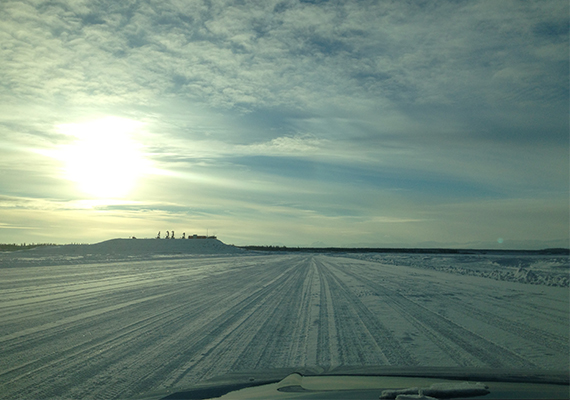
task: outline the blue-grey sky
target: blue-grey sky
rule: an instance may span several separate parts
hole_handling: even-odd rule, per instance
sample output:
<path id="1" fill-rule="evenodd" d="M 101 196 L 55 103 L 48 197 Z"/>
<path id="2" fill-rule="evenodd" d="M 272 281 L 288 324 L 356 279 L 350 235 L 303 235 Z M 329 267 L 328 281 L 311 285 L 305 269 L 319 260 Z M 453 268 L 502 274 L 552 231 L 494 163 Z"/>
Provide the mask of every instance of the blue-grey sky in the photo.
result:
<path id="1" fill-rule="evenodd" d="M 115 237 L 153 237 L 159 231 L 217 234 L 224 243 L 300 246 L 422 246 L 530 248 L 569 246 L 569 1 L 203 1 L 199 0 L 121 1 L 2 1 L 0 5 L 0 242 L 95 242 Z"/>

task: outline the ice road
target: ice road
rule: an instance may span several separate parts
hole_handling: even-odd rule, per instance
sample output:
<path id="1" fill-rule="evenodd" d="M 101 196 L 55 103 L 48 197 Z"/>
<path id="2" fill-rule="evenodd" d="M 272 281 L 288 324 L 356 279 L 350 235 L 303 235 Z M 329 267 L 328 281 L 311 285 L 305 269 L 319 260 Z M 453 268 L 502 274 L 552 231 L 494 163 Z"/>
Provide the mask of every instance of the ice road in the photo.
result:
<path id="1" fill-rule="evenodd" d="M 365 365 L 426 366 L 451 366 L 569 370 L 569 288 L 507 281 L 398 264 L 393 256 L 388 264 L 379 255 L 373 260 L 315 254 L 246 254 L 182 255 L 176 258 L 150 256 L 146 259 L 93 263 L 68 262 L 64 265 L 42 266 L 38 260 L 0 269 L 0 398 L 37 398 L 115 399 L 128 397 L 156 389 L 182 387 L 232 371 L 298 366 Z M 407 257 L 419 265 L 420 255 Z"/>

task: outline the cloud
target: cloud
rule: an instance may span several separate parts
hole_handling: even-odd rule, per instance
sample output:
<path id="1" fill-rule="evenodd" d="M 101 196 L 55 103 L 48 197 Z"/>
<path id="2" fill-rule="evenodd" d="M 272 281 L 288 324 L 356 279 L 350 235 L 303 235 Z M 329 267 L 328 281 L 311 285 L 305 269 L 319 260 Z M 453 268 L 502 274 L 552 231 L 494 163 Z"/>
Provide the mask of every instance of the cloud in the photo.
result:
<path id="1" fill-rule="evenodd" d="M 412 104 L 432 103 L 449 104 L 459 101 L 502 101 L 485 97 L 492 76 L 506 67 L 528 76 L 523 85 L 552 92 L 565 87 L 564 82 L 545 69 L 540 53 L 557 54 L 554 50 L 542 50 L 560 36 L 560 29 L 541 28 L 561 25 L 555 10 L 532 10 L 548 21 L 536 27 L 535 16 L 525 12 L 524 7 L 503 7 L 476 2 L 461 6 L 445 2 L 430 8 L 386 3 L 381 5 L 350 3 L 330 5 L 266 2 L 255 5 L 248 3 L 230 5 L 214 2 L 210 8 L 196 1 L 184 6 L 176 3 L 144 3 L 131 7 L 118 3 L 71 5 L 52 5 L 35 8 L 25 3 L 6 2 L 3 34 L 6 58 L 3 71 L 13 84 L 12 90 L 22 95 L 63 96 L 78 102 L 153 102 L 156 95 L 176 94 L 217 107 L 240 107 L 244 109 L 269 106 L 314 107 L 321 102 L 336 104 L 356 98 L 378 101 L 396 107 Z M 498 11 L 514 14 L 512 24 L 496 17 Z M 567 53 L 562 42 L 557 50 Z"/>
<path id="2" fill-rule="evenodd" d="M 10 223 L 0 223 L 0 229 L 5 229 L 24 230 L 38 230 L 41 228 L 35 227 L 25 226 L 9 224 Z"/>
<path id="3" fill-rule="evenodd" d="M 548 206 L 568 197 L 568 5 L 563 2 L 406 2 L 176 1 L 126 3 L 106 0 L 98 2 L 60 2 L 4 1 L 0 6 L 0 71 L 4 83 L 0 88 L 0 194 L 29 209 L 112 212 L 112 207 L 173 211 L 197 210 L 234 227 L 255 224 L 261 214 L 265 230 L 286 222 L 289 233 L 307 217 L 324 228 L 303 226 L 303 231 L 323 234 L 347 223 L 346 232 L 382 233 L 373 224 L 401 225 L 402 241 L 412 225 L 419 230 L 408 237 L 429 237 L 434 220 L 416 211 L 439 204 L 459 207 L 466 217 L 469 201 L 538 201 Z M 71 141 L 55 127 L 108 116 L 134 120 L 147 126 L 136 138 L 156 167 L 133 192 L 130 204 L 90 204 L 62 174 L 62 165 L 44 155 Z M 251 239 L 256 229 L 247 228 Z"/>
<path id="4" fill-rule="evenodd" d="M 246 153 L 262 154 L 266 155 L 269 154 L 278 156 L 291 155 L 301 155 L 304 153 L 309 153 L 312 155 L 318 154 L 320 149 L 326 144 L 326 140 L 304 135 L 306 136 L 283 137 L 279 137 L 267 142 L 238 147 L 238 151 L 242 150 Z"/>

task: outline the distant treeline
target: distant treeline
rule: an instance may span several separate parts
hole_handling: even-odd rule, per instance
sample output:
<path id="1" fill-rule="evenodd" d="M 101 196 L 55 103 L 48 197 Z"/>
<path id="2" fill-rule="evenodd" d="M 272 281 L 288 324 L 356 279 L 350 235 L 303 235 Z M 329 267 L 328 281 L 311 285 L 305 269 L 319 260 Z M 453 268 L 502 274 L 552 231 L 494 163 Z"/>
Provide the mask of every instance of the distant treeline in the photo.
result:
<path id="1" fill-rule="evenodd" d="M 251 245 L 249 246 L 236 246 L 247 250 L 264 251 L 308 252 L 309 253 L 406 253 L 429 254 L 483 254 L 506 253 L 511 253 L 537 255 L 570 255 L 570 249 L 560 248 L 556 248 L 537 250 L 512 250 L 490 249 L 459 249 L 437 248 L 344 248 L 332 247 L 320 248 L 297 247 L 275 246 L 259 246 Z"/>
<path id="2" fill-rule="evenodd" d="M 0 251 L 12 251 L 29 249 L 42 246 L 54 246 L 57 244 L 49 243 L 34 243 L 28 244 L 24 243 L 20 244 L 13 243 L 11 244 L 0 244 Z"/>

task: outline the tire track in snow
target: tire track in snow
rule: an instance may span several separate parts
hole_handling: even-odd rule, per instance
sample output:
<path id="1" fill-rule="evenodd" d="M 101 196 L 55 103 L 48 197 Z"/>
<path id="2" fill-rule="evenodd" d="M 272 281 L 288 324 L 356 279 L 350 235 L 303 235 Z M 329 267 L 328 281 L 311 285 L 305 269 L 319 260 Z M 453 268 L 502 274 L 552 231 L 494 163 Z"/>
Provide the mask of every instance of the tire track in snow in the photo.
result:
<path id="1" fill-rule="evenodd" d="M 113 290 L 103 284 L 91 287 L 88 282 L 100 283 L 106 271 L 116 275 L 116 265 L 108 264 L 97 274 L 81 275 L 83 266 L 65 269 L 69 276 L 61 275 L 61 286 L 68 279 L 76 283 L 73 293 L 66 293 L 64 286 L 59 287 L 59 300 L 46 296 L 39 302 L 17 305 L 10 310 L 12 332 L 26 333 L 5 339 L 0 352 L 0 393 L 8 398 L 42 398 L 57 397 L 89 399 L 108 399 L 130 397 L 157 388 L 196 383 L 200 380 L 237 369 L 283 367 L 298 363 L 307 365 L 376 364 L 415 365 L 419 362 L 403 343 L 395 337 L 390 321 L 368 306 L 375 297 L 358 297 L 381 292 L 388 311 L 396 310 L 447 355 L 461 365 L 533 366 L 521 362 L 519 356 L 474 333 L 423 305 L 414 297 L 396 290 L 409 286 L 407 277 L 399 273 L 383 276 L 371 267 L 321 255 L 278 254 L 203 260 L 199 259 L 133 262 L 132 267 L 123 265 Z M 510 326 L 506 320 L 504 329 L 515 335 L 523 326 Z M 59 324 L 40 326 L 52 318 L 68 318 Z M 34 279 L 30 278 L 27 296 L 33 296 Z M 22 321 L 12 317 L 20 310 L 25 317 Z M 137 283 L 138 270 L 146 279 Z M 29 276 L 30 272 L 21 269 L 21 277 Z M 46 317 L 35 310 L 41 305 Z M 472 316 L 482 321 L 486 315 Z M 81 334 L 92 332 L 92 339 Z M 24 367 L 10 372 L 9 367 Z M 546 330 L 542 338 L 550 337 Z"/>
<path id="2" fill-rule="evenodd" d="M 271 281 L 255 291 L 229 309 L 215 321 L 212 321 L 206 329 L 209 333 L 180 353 L 180 361 L 176 367 L 177 373 L 168 379 L 167 386 L 177 385 L 181 381 L 194 382 L 206 376 L 224 373 L 239 359 L 234 353 L 236 348 L 246 348 L 252 341 L 255 334 L 261 327 L 263 322 L 266 318 L 266 310 L 272 309 L 279 299 L 277 295 L 281 293 L 284 280 L 290 279 L 288 275 L 296 268 L 293 266 L 275 276 L 271 277 Z M 188 357 L 195 356 L 196 352 L 203 350 L 207 351 L 195 360 L 188 362 Z M 184 378 L 191 374 L 194 379 L 190 381 Z M 271 267 L 267 266 L 266 270 L 271 271 Z"/>
<path id="3" fill-rule="evenodd" d="M 529 302 L 524 293 L 509 294 L 505 294 L 495 292 L 491 293 L 487 292 L 482 296 L 478 293 L 472 293 L 478 302 L 484 302 L 491 305 L 496 305 L 495 300 L 499 300 L 503 308 L 511 310 L 511 312 L 517 315 L 524 314 L 534 319 L 540 319 L 552 323 L 559 323 L 562 318 L 567 320 L 568 314 L 568 299 L 563 300 L 554 298 L 549 299 L 551 303 L 542 303 L 538 309 L 537 304 L 533 302 Z M 386 258 L 386 256 L 377 256 L 365 255 L 365 257 L 347 254 L 342 256 L 349 259 L 360 260 L 367 262 L 372 262 L 384 268 L 392 269 L 399 266 L 416 269 L 417 273 L 421 273 L 422 270 L 427 271 L 439 272 L 445 274 L 449 274 L 452 279 L 454 275 L 469 277 L 473 275 L 460 275 L 428 267 L 423 266 L 420 260 L 412 265 L 405 262 L 399 265 L 398 262 L 402 260 Z M 448 290 L 454 291 L 458 289 L 449 283 L 437 282 L 437 285 L 444 287 Z M 483 280 L 493 281 L 496 279 L 480 276 L 473 276 L 473 277 Z M 528 284 L 506 281 L 519 286 L 519 288 L 524 288 Z M 541 287 L 533 285 L 535 289 Z M 553 307 L 554 302 L 559 304 Z M 503 301 L 506 300 L 516 300 L 517 301 Z M 548 286 L 544 286 L 546 291 Z"/>
<path id="4" fill-rule="evenodd" d="M 331 292 L 329 284 L 322 271 L 322 267 L 316 265 L 313 259 L 318 272 L 320 284 L 320 301 L 319 324 L 317 354 L 317 364 L 324 367 L 340 365 L 340 355 L 338 339 L 338 333 L 335 321 L 336 321 L 335 312 L 333 305 Z"/>
<path id="5" fill-rule="evenodd" d="M 454 311 L 459 314 L 467 316 L 483 323 L 499 329 L 521 339 L 526 340 L 533 344 L 543 346 L 553 351 L 568 354 L 569 350 L 568 343 L 568 338 L 535 327 L 529 326 L 505 317 L 494 314 L 484 310 L 496 308 L 498 303 L 503 308 L 510 310 L 509 315 L 526 315 L 532 318 L 539 318 L 550 323 L 561 324 L 561 315 L 556 319 L 550 314 L 544 313 L 543 306 L 539 311 L 536 304 L 529 304 L 521 305 L 521 301 L 517 301 L 515 306 L 512 302 L 503 300 L 503 296 L 519 298 L 522 294 L 517 293 L 510 295 L 497 296 L 496 291 L 490 296 L 488 292 L 484 295 L 478 292 L 465 301 L 459 301 L 453 302 Z M 456 352 L 449 352 L 450 348 L 436 336 L 426 329 L 426 334 L 452 357 L 460 365 L 471 365 Z M 453 293 L 457 288 L 446 282 L 432 282 L 432 289 L 435 296 L 445 293 Z M 400 284 L 396 286 L 400 291 L 409 291 L 409 287 Z M 548 311 L 556 310 L 556 314 L 561 312 L 560 308 L 548 307 Z M 471 304 L 474 299 L 479 303 L 478 308 Z M 433 307 L 426 303 L 426 308 L 430 308 L 434 312 Z M 369 274 L 361 274 L 361 278 Z M 486 308 L 480 304 L 487 304 Z M 494 299 L 495 303 L 489 300 Z M 449 302 L 449 298 L 444 301 Z"/>
<path id="6" fill-rule="evenodd" d="M 496 315 L 467 304 L 463 303 L 456 306 L 461 309 L 466 313 L 477 320 L 484 322 L 511 334 L 534 343 L 538 343 L 543 346 L 557 352 L 568 354 L 570 351 L 567 338 L 563 338 L 558 335 L 547 332 L 541 329 L 530 327 L 515 321 L 505 319 Z"/>
<path id="7" fill-rule="evenodd" d="M 61 359 L 76 356 L 82 352 L 88 351 L 97 348 L 103 343 L 107 343 L 110 339 L 102 338 L 94 338 L 81 343 L 67 348 L 63 351 L 53 353 L 49 355 L 25 363 L 0 372 L 0 377 L 5 379 L 19 370 L 25 370 L 24 374 L 10 379 L 9 384 L 14 382 L 14 381 L 30 374 L 35 373 L 47 366 L 57 363 Z M 50 341 L 68 328 L 65 327 L 48 332 L 42 331 L 40 338 L 26 338 L 25 344 L 21 341 L 14 345 L 9 339 L 6 344 L 10 349 L 2 353 L 4 359 L 8 359 L 16 353 L 20 352 L 23 345 L 38 347 L 43 346 L 45 342 Z M 124 307 L 128 307 L 143 301 L 148 301 L 152 299 L 146 299 L 136 302 L 130 302 L 116 306 L 102 309 L 98 314 L 101 314 L 117 310 Z M 82 331 L 86 328 L 82 326 L 73 326 L 73 329 Z M 154 323 L 156 316 L 154 316 L 138 322 L 146 322 L 151 319 Z M 126 325 L 123 330 L 132 329 L 132 325 Z M 30 370 L 36 364 L 42 365 L 36 369 Z M 90 325 L 96 325 L 96 322 L 91 322 Z M 99 316 L 95 312 L 93 316 Z M 170 313 L 176 310 L 169 310 Z M 70 322 L 65 325 L 72 323 Z"/>
<path id="8" fill-rule="evenodd" d="M 254 293 L 248 293 L 247 289 L 250 282 L 242 282 L 244 288 L 235 299 L 227 302 L 227 307 L 214 318 L 201 319 L 203 322 L 198 328 L 178 333 L 179 340 L 165 344 L 167 352 L 161 358 L 162 362 L 150 369 L 151 373 L 147 375 L 143 381 L 138 383 L 135 392 L 145 391 L 158 386 L 165 387 L 160 383 L 167 382 L 171 385 L 177 383 L 191 371 L 194 379 L 192 383 L 204 377 L 213 370 L 213 375 L 227 372 L 223 369 L 224 361 L 216 356 L 224 356 L 223 352 L 214 355 L 222 342 L 226 344 L 225 350 L 231 352 L 231 341 L 228 337 L 234 331 L 238 329 L 257 307 L 261 307 L 266 300 L 264 296 L 273 291 L 279 286 L 279 279 L 286 274 L 286 270 Z M 192 360 L 191 366 L 173 375 L 173 371 L 179 371 L 184 365 L 188 364 L 188 359 Z M 233 287 L 237 282 L 233 280 L 227 280 L 225 285 L 229 284 Z M 261 276 L 269 276 L 267 273 Z M 221 292 L 227 292 L 227 285 L 226 290 Z M 246 274 L 243 278 L 247 278 Z"/>
<path id="9" fill-rule="evenodd" d="M 512 294 L 507 293 L 500 295 L 495 291 L 473 292 L 464 300 L 450 303 L 449 298 L 441 299 L 436 297 L 457 291 L 457 287 L 446 281 L 429 282 L 433 295 L 429 297 L 439 301 L 427 302 L 424 306 L 439 315 L 434 309 L 439 303 L 444 312 L 448 306 L 452 306 L 451 312 L 462 317 L 467 316 L 475 321 L 479 321 L 495 329 L 499 329 L 516 338 L 527 341 L 534 347 L 542 347 L 544 352 L 553 351 L 568 355 L 568 338 L 545 330 L 515 321 L 511 318 L 498 315 L 485 310 L 493 310 L 500 306 L 508 316 L 527 316 L 558 324 L 568 324 L 567 306 L 556 309 L 549 307 L 548 311 L 556 310 L 558 315 L 566 307 L 565 317 L 560 316 L 554 322 L 554 316 L 543 312 L 542 305 L 525 304 L 529 307 L 518 307 L 522 301 L 517 301 L 515 306 L 512 301 L 506 301 L 512 297 L 525 301 L 525 293 L 514 287 Z M 454 351 L 452 347 L 428 327 L 424 327 L 424 333 L 445 352 L 460 365 L 471 365 L 470 361 L 464 357 L 460 352 Z M 417 295 L 421 298 L 422 294 L 410 289 L 410 285 L 399 282 L 395 285 L 391 285 L 392 290 L 397 289 L 409 299 Z M 361 265 L 362 272 L 359 276 L 377 282 L 378 277 L 368 265 Z M 377 265 L 383 268 L 393 269 L 393 266 L 388 266 L 378 263 Z M 415 327 L 419 326 L 417 321 L 409 320 Z M 478 303 L 477 307 L 472 304 L 474 299 Z M 343 264 L 343 268 L 348 269 L 348 264 Z M 412 279 L 418 275 L 412 274 Z M 498 345 L 504 348 L 504 345 Z"/>
<path id="10" fill-rule="evenodd" d="M 232 370 L 247 370 L 271 367 L 275 365 L 283 365 L 287 355 L 282 351 L 289 342 L 293 331 L 293 326 L 296 322 L 295 318 L 300 305 L 300 300 L 305 280 L 309 270 L 306 258 L 292 270 L 289 276 L 284 279 L 270 306 L 263 310 L 265 314 L 263 322 L 259 329 L 251 341 L 252 345 L 248 346 L 238 358 L 237 362 L 233 365 Z"/>
<path id="11" fill-rule="evenodd" d="M 43 347 L 50 342 L 52 337 L 64 335 L 69 336 L 76 332 L 90 332 L 92 328 L 96 328 L 101 325 L 108 316 L 107 313 L 138 303 L 145 302 L 153 299 L 157 296 L 167 295 L 171 296 L 178 291 L 170 287 L 159 286 L 155 288 L 143 287 L 136 291 L 124 291 L 108 295 L 106 287 L 100 286 L 100 292 L 93 292 L 92 288 L 87 289 L 90 297 L 86 298 L 82 294 L 78 294 L 74 299 L 78 305 L 74 310 L 73 315 L 55 319 L 47 323 L 29 328 L 20 329 L 13 334 L 0 336 L 0 343 L 7 342 L 2 345 L 9 349 L 3 354 L 8 355 L 12 352 L 19 351 L 21 347 L 36 348 Z M 46 311 L 59 311 L 60 307 L 56 304 Z M 81 302 L 87 302 L 88 306 L 83 307 Z"/>
<path id="12" fill-rule="evenodd" d="M 385 327 L 375 314 L 370 311 L 343 281 L 330 272 L 330 264 L 321 257 L 318 257 L 316 262 L 325 278 L 331 291 L 331 295 L 339 339 L 341 364 L 372 365 L 382 365 L 386 364 L 406 366 L 411 365 L 417 365 L 417 360 L 406 350 L 401 346 L 400 342 L 396 340 L 390 330 Z"/>
<path id="13" fill-rule="evenodd" d="M 318 341 L 320 306 L 320 291 L 321 293 L 320 281 L 314 260 L 311 258 L 304 261 L 307 266 L 307 274 L 304 283 L 299 306 L 296 310 L 296 315 L 295 319 L 297 323 L 292 324 L 293 330 L 291 337 L 298 339 L 291 341 L 290 349 L 287 356 L 286 365 L 293 367 L 302 365 L 305 366 L 317 366 L 317 360 Z"/>
<path id="14" fill-rule="evenodd" d="M 381 292 L 389 295 L 391 306 L 398 310 L 401 314 L 408 316 L 410 321 L 414 321 L 415 326 L 422 328 L 429 338 L 437 338 L 435 343 L 454 359 L 464 359 L 465 355 L 450 350 L 455 347 L 470 355 L 483 364 L 495 368 L 538 368 L 535 364 L 525 359 L 519 355 L 492 342 L 432 311 L 384 284 L 380 284 L 364 278 L 346 268 L 336 265 L 338 270 L 370 288 L 373 292 Z M 443 345 L 442 341 L 449 342 L 453 346 Z"/>
<path id="15" fill-rule="evenodd" d="M 122 343 L 118 343 L 113 350 L 113 357 L 110 359 L 101 358 L 103 354 L 95 352 L 93 355 L 87 355 L 83 354 L 79 363 L 74 363 L 73 360 L 79 360 L 77 357 L 62 361 L 60 365 L 54 364 L 56 370 L 51 372 L 64 376 L 74 376 L 78 379 L 71 379 L 75 382 L 69 383 L 74 387 L 84 385 L 84 379 L 94 375 L 103 370 L 108 369 L 114 364 L 121 363 L 117 361 L 132 358 L 132 354 L 136 354 L 138 349 L 150 347 L 156 347 L 157 336 L 155 332 L 157 328 L 164 330 L 164 326 L 171 327 L 177 324 L 183 324 L 185 319 L 192 315 L 191 309 L 178 309 L 169 313 L 163 313 L 159 312 L 163 308 L 157 305 L 148 307 L 158 312 L 159 317 L 155 318 L 155 323 L 149 325 L 147 329 L 135 334 L 133 331 Z M 45 391 L 40 392 L 31 390 L 33 392 L 26 392 L 30 395 L 21 396 L 19 397 L 50 397 L 49 393 Z M 148 360 L 141 359 L 135 356 L 131 367 L 137 367 L 138 362 L 138 369 L 148 364 Z M 113 338 L 102 338 L 100 343 L 96 345 L 108 348 L 113 344 Z M 61 378 L 57 386 L 59 391 L 64 389 L 70 385 L 64 385 Z M 113 316 L 106 314 L 102 314 L 102 319 L 93 323 L 104 322 L 104 317 L 108 318 Z M 226 289 L 228 284 L 233 286 L 234 280 L 230 279 L 224 283 Z M 227 296 L 227 290 L 223 290 L 221 290 L 221 297 Z M 212 298 L 202 303 L 212 305 Z M 199 308 L 195 312 L 197 315 L 205 310 Z M 70 353 L 59 352 L 61 358 Z M 202 332 L 203 336 L 207 337 L 207 332 Z M 89 364 L 87 367 L 80 365 L 85 363 Z M 79 367 L 79 371 L 74 371 L 75 367 Z M 46 336 L 53 339 L 53 334 Z M 131 341 L 135 346 L 130 346 Z M 37 396 L 33 395 L 33 393 L 40 394 Z M 140 316 L 140 312 L 134 313 Z M 62 372 L 57 373 L 57 369 Z M 35 376 L 35 374 L 29 375 L 27 376 Z M 243 282 L 247 288 L 246 282 Z M 163 333 L 167 335 L 168 331 Z M 176 348 L 170 344 L 170 347 Z"/>
<path id="16" fill-rule="evenodd" d="M 177 306 L 165 312 L 160 313 L 147 318 L 140 319 L 133 323 L 122 326 L 118 331 L 112 331 L 108 334 L 54 353 L 50 356 L 53 360 L 45 359 L 35 360 L 40 366 L 19 376 L 17 379 L 35 377 L 41 382 L 42 377 L 41 373 L 49 366 L 49 373 L 61 376 L 57 386 L 50 391 L 44 390 L 40 392 L 36 391 L 39 386 L 32 385 L 32 392 L 24 393 L 24 398 L 47 398 L 56 396 L 62 391 L 84 385 L 89 378 L 113 364 L 117 360 L 127 359 L 128 355 L 140 348 L 152 347 L 156 341 L 156 336 L 150 335 L 159 327 L 170 324 L 184 314 L 183 306 Z"/>

